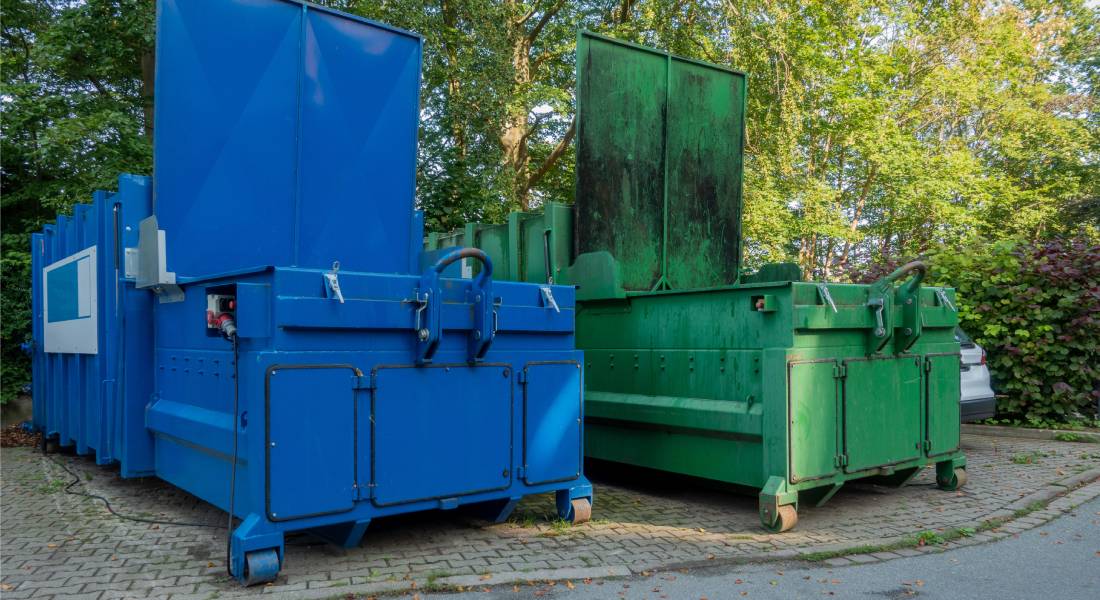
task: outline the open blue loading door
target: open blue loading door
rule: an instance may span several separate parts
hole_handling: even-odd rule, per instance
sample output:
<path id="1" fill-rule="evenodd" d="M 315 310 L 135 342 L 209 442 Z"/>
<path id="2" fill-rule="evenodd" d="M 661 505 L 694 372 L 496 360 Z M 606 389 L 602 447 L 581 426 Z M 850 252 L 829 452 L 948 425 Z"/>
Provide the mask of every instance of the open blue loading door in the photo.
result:
<path id="1" fill-rule="evenodd" d="M 269 265 L 327 268 L 337 259 L 345 270 L 404 274 L 412 268 L 410 252 L 422 242 L 413 227 L 421 40 L 417 35 L 311 5 L 290 1 L 196 0 L 161 0 L 158 13 L 154 159 L 156 216 L 166 235 L 170 268 L 183 279 Z"/>

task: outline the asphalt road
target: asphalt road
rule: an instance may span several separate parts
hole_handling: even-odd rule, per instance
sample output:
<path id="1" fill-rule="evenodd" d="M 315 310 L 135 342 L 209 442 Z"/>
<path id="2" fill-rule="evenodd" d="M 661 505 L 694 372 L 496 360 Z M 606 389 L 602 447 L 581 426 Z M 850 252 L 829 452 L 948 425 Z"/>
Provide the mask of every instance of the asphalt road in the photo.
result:
<path id="1" fill-rule="evenodd" d="M 777 563 L 698 569 L 684 573 L 679 571 L 621 580 L 582 582 L 558 583 L 553 586 L 502 586 L 487 592 L 433 595 L 429 598 L 468 599 L 510 599 L 525 598 L 558 599 L 655 600 L 751 598 L 883 598 L 1030 600 L 1047 598 L 1061 600 L 1100 600 L 1100 497 L 1045 525 L 994 543 L 956 549 L 952 551 L 863 565 L 821 569 L 809 563 Z"/>

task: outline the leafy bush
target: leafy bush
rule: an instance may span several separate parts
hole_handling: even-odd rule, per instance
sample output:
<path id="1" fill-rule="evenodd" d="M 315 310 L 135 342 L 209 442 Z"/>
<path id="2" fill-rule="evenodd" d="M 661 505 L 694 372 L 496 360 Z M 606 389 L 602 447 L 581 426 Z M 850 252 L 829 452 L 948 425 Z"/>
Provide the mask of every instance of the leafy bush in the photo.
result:
<path id="1" fill-rule="evenodd" d="M 0 371 L 0 404 L 5 403 L 21 393 L 22 387 L 30 381 L 30 359 L 21 349 L 20 344 L 29 339 L 31 318 L 30 297 L 30 267 L 31 259 L 28 234 L 5 234 L 2 238 L 2 258 L 0 262 L 0 281 L 4 290 L 0 297 Z"/>
<path id="2" fill-rule="evenodd" d="M 988 352 L 988 364 L 999 394 L 998 413 L 1031 421 L 1052 420 L 1062 422 L 1095 413 L 1100 394 L 1100 247 L 1083 238 L 1031 242 L 1010 240 L 973 245 L 962 251 L 956 248 L 935 250 L 923 258 L 931 264 L 929 283 L 957 288 L 960 325 Z M 873 281 L 905 261 L 893 261 L 870 266 L 848 275 L 855 281 Z"/>

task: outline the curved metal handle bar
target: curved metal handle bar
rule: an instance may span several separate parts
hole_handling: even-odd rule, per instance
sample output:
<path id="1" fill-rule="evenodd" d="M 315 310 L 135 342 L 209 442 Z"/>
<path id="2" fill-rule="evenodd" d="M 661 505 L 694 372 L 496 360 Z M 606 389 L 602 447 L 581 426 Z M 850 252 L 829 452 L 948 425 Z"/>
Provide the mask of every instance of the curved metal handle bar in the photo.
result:
<path id="1" fill-rule="evenodd" d="M 917 271 L 917 276 L 910 285 L 919 285 L 923 280 L 927 272 L 927 266 L 920 260 L 910 262 L 900 267 L 884 278 L 885 281 L 890 282 L 896 281 L 912 271 Z"/>
<path id="2" fill-rule="evenodd" d="M 492 277 L 493 267 L 492 262 L 488 255 L 480 249 L 476 248 L 465 247 L 463 248 L 457 248 L 443 255 L 429 268 L 439 275 L 448 265 L 464 258 L 477 258 L 484 266 L 478 277 L 478 285 Z"/>

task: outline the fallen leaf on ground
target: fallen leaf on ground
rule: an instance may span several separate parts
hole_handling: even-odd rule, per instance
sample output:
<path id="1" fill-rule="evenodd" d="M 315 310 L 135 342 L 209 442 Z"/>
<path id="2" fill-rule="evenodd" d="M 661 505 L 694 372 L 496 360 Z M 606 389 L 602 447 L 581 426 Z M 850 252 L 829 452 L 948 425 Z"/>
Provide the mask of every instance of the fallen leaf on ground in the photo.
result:
<path id="1" fill-rule="evenodd" d="M 575 585 L 570 581 L 566 581 L 565 584 L 567 588 L 571 590 L 575 589 Z"/>
<path id="2" fill-rule="evenodd" d="M 491 574 L 484 574 L 480 576 L 480 580 L 487 580 L 491 578 Z"/>

